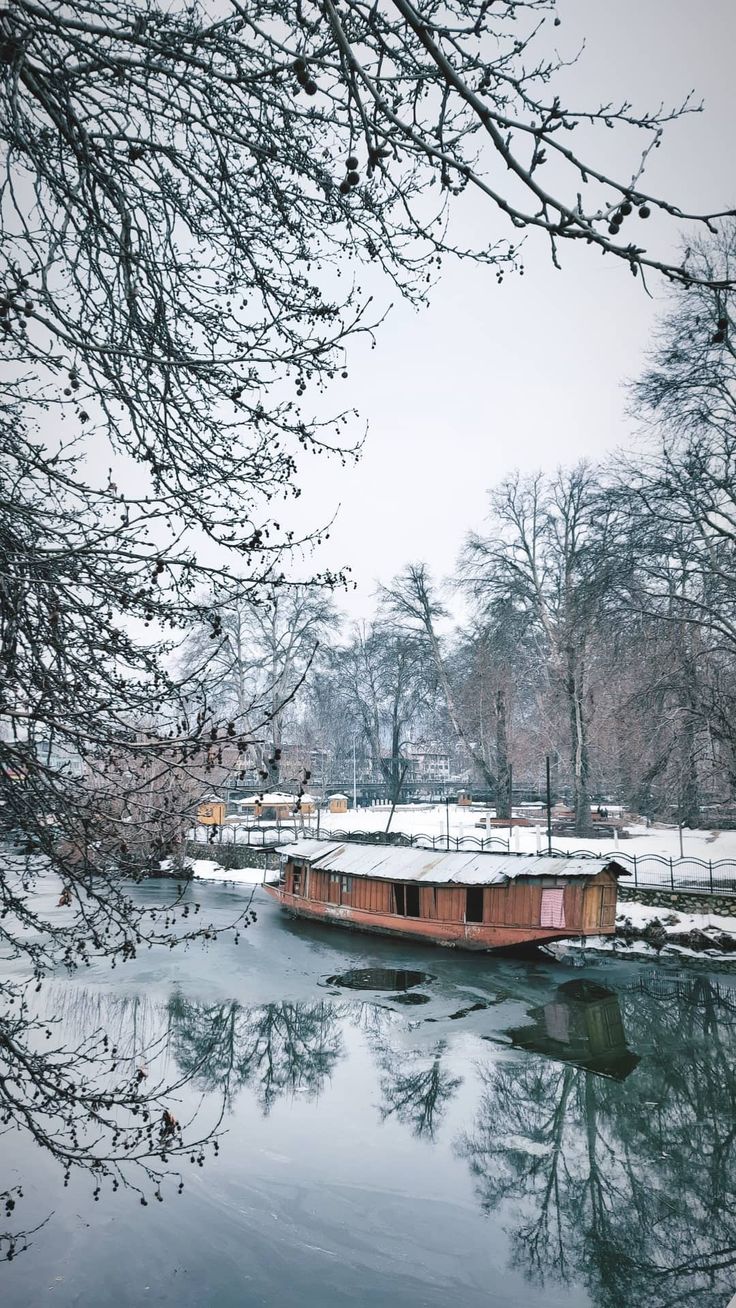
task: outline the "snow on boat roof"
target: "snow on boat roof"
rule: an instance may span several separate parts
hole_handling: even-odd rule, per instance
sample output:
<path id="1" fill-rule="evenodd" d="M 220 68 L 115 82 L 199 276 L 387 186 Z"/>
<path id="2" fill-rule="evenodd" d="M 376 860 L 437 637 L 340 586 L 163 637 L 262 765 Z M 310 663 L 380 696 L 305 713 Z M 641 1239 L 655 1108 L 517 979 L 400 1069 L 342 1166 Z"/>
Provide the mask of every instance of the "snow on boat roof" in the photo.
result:
<path id="1" fill-rule="evenodd" d="M 517 877 L 592 877 L 609 867 L 626 875 L 626 870 L 612 858 L 566 858 L 557 856 L 494 854 L 468 851 L 450 852 L 436 850 L 345 842 L 339 843 L 314 839 L 306 839 L 278 847 L 276 852 L 285 858 L 307 862 L 325 870 L 353 876 L 362 876 L 382 879 L 480 885 L 502 884 Z"/>

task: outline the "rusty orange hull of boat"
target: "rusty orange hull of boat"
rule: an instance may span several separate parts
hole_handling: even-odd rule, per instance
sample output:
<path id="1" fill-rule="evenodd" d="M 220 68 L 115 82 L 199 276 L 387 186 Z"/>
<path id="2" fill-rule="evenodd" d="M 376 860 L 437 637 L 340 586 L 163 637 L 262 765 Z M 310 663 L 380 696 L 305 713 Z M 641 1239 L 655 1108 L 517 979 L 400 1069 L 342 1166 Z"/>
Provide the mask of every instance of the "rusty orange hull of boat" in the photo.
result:
<path id="1" fill-rule="evenodd" d="M 503 925 L 405 917 L 390 913 L 361 910 L 350 906 L 306 899 L 289 893 L 281 886 L 266 884 L 263 889 L 287 911 L 298 917 L 367 932 L 412 939 L 470 950 L 487 951 L 529 944 L 540 945 L 573 936 L 594 933 L 578 929 Z M 615 927 L 597 925 L 594 934 L 613 934 Z"/>

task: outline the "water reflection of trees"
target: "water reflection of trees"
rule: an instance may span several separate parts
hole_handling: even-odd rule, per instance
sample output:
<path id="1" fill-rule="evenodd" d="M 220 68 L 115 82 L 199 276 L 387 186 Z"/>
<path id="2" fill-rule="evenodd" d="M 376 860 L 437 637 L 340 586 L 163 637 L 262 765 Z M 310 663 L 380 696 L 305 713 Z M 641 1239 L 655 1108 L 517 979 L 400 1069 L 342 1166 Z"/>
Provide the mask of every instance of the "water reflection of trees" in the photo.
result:
<path id="1" fill-rule="evenodd" d="M 383 1099 L 380 1109 L 382 1120 L 393 1118 L 411 1128 L 413 1135 L 433 1139 L 449 1103 L 462 1083 L 462 1077 L 454 1077 L 444 1064 L 446 1041 L 439 1041 L 429 1053 L 420 1050 L 398 1051 L 385 1044 L 376 1049 L 380 1073 L 380 1087 Z"/>
<path id="2" fill-rule="evenodd" d="M 26 985 L 17 1013 L 6 1015 L 0 1023 L 0 1137 L 32 1172 L 35 1150 L 60 1165 L 65 1189 L 74 1177 L 89 1177 L 92 1199 L 100 1200 L 106 1180 L 111 1190 L 132 1189 L 145 1207 L 154 1198 L 163 1201 L 163 1186 L 184 1188 L 177 1160 L 185 1153 L 204 1163 L 206 1145 L 215 1145 L 220 1116 L 216 1107 L 203 1122 L 195 1111 L 187 1115 L 187 1074 L 171 1073 L 165 1012 L 149 998 L 108 993 L 62 983 L 44 987 Z M 20 1182 L 0 1191 L 0 1261 L 11 1260 L 31 1245 L 31 1237 L 51 1219 L 46 1211 L 38 1221 L 28 1220 L 22 1171 Z M 40 1189 L 29 1207 L 45 1209 L 46 1193 Z"/>
<path id="3" fill-rule="evenodd" d="M 471 1167 L 481 1205 L 507 1227 L 514 1265 L 539 1282 L 584 1283 L 597 1308 L 640 1302 L 651 1308 L 721 1308 L 732 1292 L 736 1263 L 736 1000 L 701 975 L 675 983 L 659 975 L 615 995 L 598 994 L 595 1021 L 581 1023 L 579 1013 L 566 1020 L 558 1007 L 572 1001 L 564 986 L 511 1035 L 526 1048 L 481 1067 L 481 1096 L 475 1120 L 455 1146 Z M 318 1097 L 345 1053 L 344 1024 L 358 1028 L 373 1056 L 380 1090 L 379 1114 L 431 1142 L 462 1081 L 451 1066 L 449 1042 L 411 1043 L 404 1015 L 373 1003 L 279 1002 L 247 1009 L 235 1004 L 201 1005 L 177 993 L 168 1004 L 168 1053 L 178 1064 L 180 1082 L 230 1100 L 242 1089 L 249 1089 L 267 1113 L 280 1096 Z M 156 1007 L 123 999 L 111 1005 L 84 994 L 60 1014 L 67 1025 L 103 1025 L 131 1061 L 166 1025 Z M 642 1057 L 637 1067 L 625 1041 Z"/>
<path id="4" fill-rule="evenodd" d="M 733 1269 L 736 1263 L 736 1010 L 731 996 L 703 977 L 673 985 L 650 981 L 620 995 L 624 1025 L 646 1056 L 632 1078 L 620 1084 L 582 1069 L 535 1058 L 489 1065 L 482 1069 L 483 1093 L 475 1124 L 457 1144 L 475 1175 L 479 1199 L 486 1211 L 501 1210 L 511 1238 L 513 1263 L 535 1280 L 583 1281 L 598 1308 L 615 1308 L 624 1303 L 644 1303 L 653 1308 L 697 1303 L 698 1308 L 721 1308 L 733 1290 Z"/>
<path id="5" fill-rule="evenodd" d="M 379 1109 L 382 1121 L 393 1118 L 411 1129 L 415 1136 L 433 1140 L 448 1106 L 463 1081 L 462 1077 L 454 1077 L 447 1066 L 447 1041 L 439 1040 L 429 1049 L 405 1047 L 406 1022 L 394 1010 L 381 1004 L 365 1002 L 346 1009 L 353 1026 L 360 1030 L 373 1054 L 379 1074 L 379 1086 L 382 1098 Z"/>
<path id="6" fill-rule="evenodd" d="M 372 1004 L 333 1004 L 329 1002 L 279 1002 L 248 1009 L 234 1003 L 211 1005 L 193 1003 L 178 993 L 169 1001 L 170 1048 L 183 1074 L 199 1089 L 223 1092 L 230 1103 L 242 1088 L 252 1089 L 265 1113 L 284 1094 L 318 1097 L 345 1051 L 340 1026 L 346 1019 L 361 1031 L 373 1052 L 380 1074 L 381 1118 L 394 1117 L 418 1135 L 432 1138 L 447 1106 L 463 1079 L 451 1075 L 445 1064 L 446 1043 L 440 1040 L 430 1052 L 394 1048 L 391 1038 L 397 1017 L 389 1009 Z"/>
<path id="7" fill-rule="evenodd" d="M 268 1112 L 281 1095 L 301 1093 L 312 1099 L 319 1095 L 344 1051 L 337 1010 L 325 1000 L 313 1003 L 280 1002 L 247 1009 L 236 1003 L 205 1005 L 192 1002 L 177 993 L 169 1003 L 172 1050 L 181 1068 L 200 1089 L 223 1091 L 230 1101 L 239 1090 L 246 1086 L 253 1090 L 264 1112 Z"/>

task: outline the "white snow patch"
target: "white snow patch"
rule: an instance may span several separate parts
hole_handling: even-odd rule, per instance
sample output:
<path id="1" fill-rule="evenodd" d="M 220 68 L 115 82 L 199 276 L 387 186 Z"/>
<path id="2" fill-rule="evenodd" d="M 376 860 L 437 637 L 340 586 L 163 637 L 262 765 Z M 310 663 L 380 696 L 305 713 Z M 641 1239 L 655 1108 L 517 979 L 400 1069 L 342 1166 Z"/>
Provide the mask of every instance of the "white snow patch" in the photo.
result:
<path id="1" fill-rule="evenodd" d="M 635 901 L 627 901 L 619 904 L 619 911 L 617 915 L 617 925 L 622 926 L 627 919 L 635 929 L 643 929 L 655 919 L 659 920 L 668 936 L 676 936 L 695 930 L 705 933 L 713 932 L 736 937 L 736 917 L 722 915 L 695 913 L 685 913 L 678 910 L 641 904 Z"/>
<path id="2" fill-rule="evenodd" d="M 213 860 L 197 859 L 188 860 L 188 865 L 191 869 L 194 879 L 205 881 L 249 885 L 258 885 L 278 879 L 278 869 L 267 869 L 255 867 L 233 868 L 225 868 Z"/>

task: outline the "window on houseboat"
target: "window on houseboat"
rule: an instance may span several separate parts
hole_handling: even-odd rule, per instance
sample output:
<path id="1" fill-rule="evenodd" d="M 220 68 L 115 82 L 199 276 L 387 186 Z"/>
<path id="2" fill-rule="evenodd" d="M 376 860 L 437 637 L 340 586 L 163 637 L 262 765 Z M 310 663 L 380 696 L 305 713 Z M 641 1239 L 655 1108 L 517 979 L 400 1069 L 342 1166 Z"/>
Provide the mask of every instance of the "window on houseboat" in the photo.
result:
<path id="1" fill-rule="evenodd" d="M 483 887 L 468 887 L 466 890 L 466 904 L 465 921 L 471 923 L 483 923 Z"/>
<path id="2" fill-rule="evenodd" d="M 419 887 L 411 885 L 394 884 L 394 901 L 396 914 L 409 917 L 420 917 Z"/>
<path id="3" fill-rule="evenodd" d="M 351 877 L 347 876 L 341 876 L 341 890 L 342 894 L 350 894 L 352 886 L 352 881 Z"/>
<path id="4" fill-rule="evenodd" d="M 300 867 L 295 867 L 293 871 L 293 895 L 300 895 L 302 892 L 302 875 L 303 869 Z"/>

